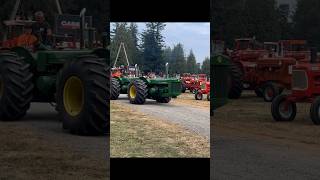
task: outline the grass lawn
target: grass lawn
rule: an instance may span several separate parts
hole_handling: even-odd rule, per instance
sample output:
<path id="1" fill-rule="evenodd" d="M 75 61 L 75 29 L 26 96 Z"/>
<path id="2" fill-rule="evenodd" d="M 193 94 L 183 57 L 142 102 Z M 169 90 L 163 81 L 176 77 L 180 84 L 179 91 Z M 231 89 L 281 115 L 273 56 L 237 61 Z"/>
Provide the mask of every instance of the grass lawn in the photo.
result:
<path id="1" fill-rule="evenodd" d="M 110 143 L 111 157 L 210 157 L 210 145 L 208 139 L 189 131 L 178 125 L 169 123 L 165 121 L 148 116 L 130 109 L 129 106 L 116 103 L 116 101 L 111 101 L 111 128 Z"/>

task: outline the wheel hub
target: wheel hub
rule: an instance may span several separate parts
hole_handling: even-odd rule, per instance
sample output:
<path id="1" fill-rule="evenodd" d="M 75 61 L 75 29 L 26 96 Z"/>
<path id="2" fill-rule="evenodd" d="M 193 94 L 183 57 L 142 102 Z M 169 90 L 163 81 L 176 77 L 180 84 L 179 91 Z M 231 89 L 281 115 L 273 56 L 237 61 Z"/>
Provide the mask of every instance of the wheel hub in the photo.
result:
<path id="1" fill-rule="evenodd" d="M 282 117 L 289 118 L 293 112 L 292 104 L 288 102 L 284 101 L 285 102 L 281 102 L 279 106 L 279 113 L 280 113 Z"/>
<path id="2" fill-rule="evenodd" d="M 77 77 L 75 76 L 69 77 L 65 84 L 63 94 L 63 98 L 65 109 L 68 114 L 72 116 L 75 116 L 79 115 L 83 108 L 84 102 L 84 87 L 82 81 Z"/>
<path id="3" fill-rule="evenodd" d="M 133 84 L 130 88 L 129 93 L 130 93 L 130 97 L 134 99 L 136 96 L 136 89 L 134 85 Z"/>
<path id="4" fill-rule="evenodd" d="M 268 88 L 267 91 L 267 96 L 270 98 L 274 97 L 273 96 L 273 90 L 270 88 Z"/>

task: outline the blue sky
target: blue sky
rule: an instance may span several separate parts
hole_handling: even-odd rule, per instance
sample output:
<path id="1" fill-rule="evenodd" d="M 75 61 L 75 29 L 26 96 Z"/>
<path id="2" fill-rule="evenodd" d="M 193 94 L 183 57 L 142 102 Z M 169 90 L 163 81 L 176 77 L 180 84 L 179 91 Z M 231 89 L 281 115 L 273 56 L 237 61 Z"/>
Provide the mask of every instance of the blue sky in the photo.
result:
<path id="1" fill-rule="evenodd" d="M 210 24 L 208 23 L 166 23 L 166 26 L 164 32 L 163 30 L 164 39 L 166 46 L 170 46 L 171 48 L 175 45 L 179 43 L 183 44 L 184 46 L 185 55 L 187 56 L 188 55 L 190 50 L 193 49 L 192 50 L 195 55 L 197 62 L 202 63 L 205 58 L 210 56 Z M 145 23 L 138 23 L 137 22 L 139 34 L 140 33 L 145 29 Z M 113 26 L 110 27 L 113 28 Z"/>

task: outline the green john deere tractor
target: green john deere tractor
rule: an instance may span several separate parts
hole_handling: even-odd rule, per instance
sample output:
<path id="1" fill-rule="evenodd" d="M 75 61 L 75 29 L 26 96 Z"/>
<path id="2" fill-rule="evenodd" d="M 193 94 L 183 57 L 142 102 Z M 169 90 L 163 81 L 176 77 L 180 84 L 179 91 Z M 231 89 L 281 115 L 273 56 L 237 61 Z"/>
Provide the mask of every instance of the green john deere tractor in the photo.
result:
<path id="1" fill-rule="evenodd" d="M 31 52 L 23 47 L 3 48 L 0 51 L 0 120 L 9 121 L 21 119 L 25 116 L 32 102 L 39 102 L 56 103 L 56 108 L 62 121 L 64 129 L 68 129 L 72 134 L 89 135 L 100 135 L 109 133 L 109 106 L 108 99 L 110 99 L 109 88 L 110 84 L 109 59 L 109 51 L 105 48 L 87 49 L 82 44 L 80 49 L 67 50 L 63 49 L 41 49 Z M 83 23 L 80 23 L 80 31 L 85 31 Z M 80 16 L 84 22 L 84 11 Z M 83 34 L 80 41 L 83 42 Z"/>
<path id="2" fill-rule="evenodd" d="M 219 44 L 215 43 L 213 43 L 213 53 L 212 51 L 213 56 L 211 58 L 210 64 L 210 68 L 212 72 L 211 75 L 211 79 L 213 80 L 210 94 L 214 94 L 211 97 L 211 111 L 210 113 L 212 117 L 213 115 L 213 111 L 218 108 L 224 106 L 228 101 L 229 93 L 231 89 L 232 84 L 242 85 L 242 80 L 240 75 L 239 75 L 238 71 L 233 71 L 236 67 L 236 65 L 231 61 L 229 57 L 225 56 L 221 51 L 223 50 Z"/>
<path id="3" fill-rule="evenodd" d="M 164 78 L 149 79 L 142 77 L 137 77 L 127 78 L 112 78 L 111 93 L 111 97 L 116 97 L 110 99 L 117 99 L 120 93 L 127 94 L 129 99 L 130 103 L 135 104 L 144 104 L 146 99 L 151 99 L 155 100 L 160 103 L 170 103 L 171 98 L 175 98 L 181 94 L 181 81 L 175 78 Z M 167 73 L 168 71 L 168 64 L 166 64 Z M 168 77 L 168 72 L 166 76 Z"/>

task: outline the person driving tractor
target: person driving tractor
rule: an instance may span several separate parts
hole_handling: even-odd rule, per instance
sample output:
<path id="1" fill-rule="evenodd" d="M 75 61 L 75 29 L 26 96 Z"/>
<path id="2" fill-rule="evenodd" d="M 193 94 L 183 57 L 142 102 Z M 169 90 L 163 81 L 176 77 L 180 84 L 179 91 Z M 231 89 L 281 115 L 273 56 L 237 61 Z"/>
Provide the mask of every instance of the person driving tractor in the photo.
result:
<path id="1" fill-rule="evenodd" d="M 17 37 L 16 42 L 17 44 L 15 45 L 19 46 L 29 48 L 33 46 L 37 41 L 38 40 L 37 37 L 32 34 L 32 26 L 30 25 L 26 26 L 25 25 L 24 31 L 25 32 L 21 35 Z"/>
<path id="2" fill-rule="evenodd" d="M 34 34 L 38 39 L 40 45 L 40 43 L 47 46 L 51 46 L 52 45 L 51 41 L 52 37 L 52 32 L 51 28 L 49 24 L 45 19 L 44 13 L 41 11 L 37 11 L 35 14 L 35 18 L 36 22 L 32 25 L 32 34 Z"/>

